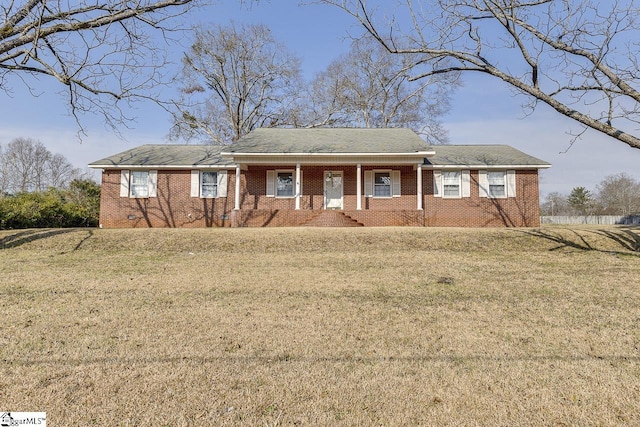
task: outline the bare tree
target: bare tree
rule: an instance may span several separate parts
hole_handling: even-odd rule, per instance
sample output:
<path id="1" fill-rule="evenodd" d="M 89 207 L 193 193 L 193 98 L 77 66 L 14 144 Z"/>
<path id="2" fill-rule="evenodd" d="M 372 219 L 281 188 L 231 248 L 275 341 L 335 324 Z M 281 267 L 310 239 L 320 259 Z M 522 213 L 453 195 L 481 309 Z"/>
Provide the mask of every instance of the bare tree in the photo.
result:
<path id="1" fill-rule="evenodd" d="M 26 138 L 16 138 L 7 145 L 6 149 L 1 152 L 0 163 L 4 179 L 4 191 L 12 193 L 39 191 L 44 191 L 51 187 L 64 188 L 74 179 L 83 177 L 81 171 L 75 168 L 60 154 L 52 154 L 41 142 Z"/>
<path id="2" fill-rule="evenodd" d="M 545 201 L 540 206 L 541 215 L 549 216 L 562 215 L 569 215 L 573 214 L 573 211 L 567 200 L 568 199 L 567 195 L 556 192 L 551 192 L 545 197 Z"/>
<path id="3" fill-rule="evenodd" d="M 18 146 L 15 142 L 21 142 L 19 154 L 20 154 L 21 166 L 24 166 L 24 171 L 30 170 L 31 174 L 28 178 L 29 188 L 21 190 L 23 191 L 27 190 L 40 192 L 44 191 L 48 188 L 49 180 L 48 171 L 50 162 L 52 155 L 41 142 L 30 140 L 16 140 L 12 146 L 10 143 L 8 153 L 11 154 L 17 151 L 11 149 Z M 27 169 L 26 165 L 27 161 L 29 165 Z"/>
<path id="4" fill-rule="evenodd" d="M 76 180 L 87 179 L 80 169 L 76 168 L 61 154 L 51 154 L 47 164 L 48 186 L 56 188 L 67 188 L 72 181 Z"/>
<path id="5" fill-rule="evenodd" d="M 634 148 L 640 148 L 640 138 L 637 125 L 640 121 L 640 62 L 640 17 L 636 0 L 617 0 L 604 2 L 597 0 L 461 0 L 405 1 L 404 7 L 396 9 L 396 14 L 405 16 L 382 21 L 379 14 L 363 0 L 323 0 L 328 4 L 339 7 L 356 18 L 369 33 L 390 52 L 415 57 L 411 69 L 415 80 L 450 72 L 477 72 L 496 77 L 527 96 L 531 101 L 528 107 L 534 109 L 539 101 L 581 124 L 585 130 L 590 127 Z"/>
<path id="6" fill-rule="evenodd" d="M 257 127 L 271 127 L 292 124 L 301 84 L 300 60 L 274 39 L 270 30 L 262 25 L 247 25 L 240 28 L 231 25 L 196 29 L 194 43 L 184 57 L 184 67 L 181 75 L 183 99 L 176 103 L 177 110 L 172 136 L 188 139 L 198 139 L 216 144 L 225 144 L 235 140 Z"/>
<path id="7" fill-rule="evenodd" d="M 166 62 L 164 53 L 158 39 L 152 38 L 154 33 L 167 39 L 168 31 L 176 28 L 172 19 L 188 10 L 196 0 L 79 0 L 75 1 L 57 0 L 9 0 L 0 4 L 0 89 L 10 94 L 9 80 L 11 76 L 18 76 L 31 89 L 29 74 L 35 78 L 45 75 L 56 79 L 66 91 L 71 113 L 84 133 L 77 114 L 87 112 L 102 113 L 107 125 L 114 129 L 128 120 L 120 108 L 120 103 L 142 98 L 156 99 L 155 87 L 164 81 L 161 69 Z"/>
<path id="8" fill-rule="evenodd" d="M 3 161 L 7 182 L 7 187 L 8 191 L 13 193 L 30 191 L 34 189 L 34 171 L 33 154 L 37 149 L 38 144 L 46 150 L 42 144 L 34 140 L 23 138 L 16 138 L 9 143 L 3 154 Z"/>
<path id="9" fill-rule="evenodd" d="M 6 172 L 6 163 L 4 160 L 3 149 L 0 144 L 0 197 L 2 197 L 8 193 L 8 176 Z"/>
<path id="10" fill-rule="evenodd" d="M 405 71 L 407 61 L 411 58 L 391 54 L 370 37 L 364 37 L 354 41 L 351 50 L 331 63 L 326 70 L 318 74 L 312 84 L 312 94 L 308 97 L 313 105 L 312 126 L 401 127 L 408 127 L 428 138 L 431 142 L 441 143 L 446 141 L 446 133 L 438 120 L 449 109 L 449 95 L 456 86 L 456 76 L 452 74 L 446 76 L 438 75 L 412 82 Z"/>
<path id="11" fill-rule="evenodd" d="M 640 183 L 628 174 L 624 173 L 608 176 L 600 183 L 596 186 L 597 194 L 596 198 L 604 214 L 613 214 L 628 215 L 640 213 Z"/>

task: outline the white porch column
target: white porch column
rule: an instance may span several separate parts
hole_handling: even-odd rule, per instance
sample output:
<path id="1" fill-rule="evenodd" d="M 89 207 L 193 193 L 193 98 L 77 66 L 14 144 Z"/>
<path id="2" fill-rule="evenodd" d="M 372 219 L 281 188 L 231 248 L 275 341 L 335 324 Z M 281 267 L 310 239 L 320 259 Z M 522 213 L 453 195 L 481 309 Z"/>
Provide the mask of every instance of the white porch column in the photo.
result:
<path id="1" fill-rule="evenodd" d="M 362 168 L 360 163 L 358 163 L 357 166 L 357 199 L 356 210 L 361 210 L 362 208 L 362 183 L 361 179 L 362 172 Z"/>
<path id="2" fill-rule="evenodd" d="M 416 171 L 417 175 L 417 210 L 423 210 L 423 197 L 422 191 L 423 193 L 422 186 L 422 164 L 418 164 L 417 167 Z"/>
<path id="3" fill-rule="evenodd" d="M 295 208 L 296 210 L 300 210 L 301 200 L 301 181 L 300 176 L 301 168 L 300 163 L 296 163 L 296 172 L 295 193 Z"/>
<path id="4" fill-rule="evenodd" d="M 240 164 L 236 164 L 235 177 L 235 203 L 234 210 L 240 210 L 240 203 L 241 181 L 241 169 Z"/>

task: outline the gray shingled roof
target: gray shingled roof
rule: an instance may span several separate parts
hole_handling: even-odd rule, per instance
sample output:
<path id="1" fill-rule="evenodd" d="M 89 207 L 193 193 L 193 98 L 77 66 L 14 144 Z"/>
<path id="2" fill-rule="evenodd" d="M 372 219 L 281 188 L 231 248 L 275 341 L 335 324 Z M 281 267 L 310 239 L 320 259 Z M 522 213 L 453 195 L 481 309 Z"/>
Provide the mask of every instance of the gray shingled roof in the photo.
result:
<path id="1" fill-rule="evenodd" d="M 551 166 L 549 163 L 527 154 L 507 145 L 443 145 L 441 146 L 430 147 L 436 152 L 435 156 L 425 159 L 425 165 L 442 166 L 508 166 L 535 167 L 533 166 L 547 167 Z"/>
<path id="2" fill-rule="evenodd" d="M 156 144 L 149 144 L 140 146 L 89 164 L 90 167 L 149 166 L 179 167 L 186 166 L 219 166 L 231 164 L 230 160 L 223 158 L 220 154 L 222 147 L 209 145 L 178 145 Z"/>
<path id="3" fill-rule="evenodd" d="M 242 154 L 255 153 L 259 154 L 276 153 L 303 153 L 332 154 L 356 153 L 379 154 L 412 153 L 429 151 L 428 145 L 414 132 L 409 129 L 388 128 L 383 129 L 343 128 L 293 129 L 280 129 L 268 128 L 254 130 L 226 148 L 223 152 Z"/>
<path id="4" fill-rule="evenodd" d="M 198 166 L 230 166 L 232 161 L 221 154 L 225 152 L 242 154 L 307 153 L 329 154 L 362 153 L 367 154 L 435 152 L 435 156 L 425 157 L 424 165 L 433 167 L 478 166 L 549 167 L 550 164 L 507 145 L 446 145 L 429 147 L 413 131 L 406 129 L 257 129 L 230 146 L 152 144 L 140 146 L 89 164 L 90 167 L 98 168 L 137 167 L 163 167 L 170 168 Z"/>

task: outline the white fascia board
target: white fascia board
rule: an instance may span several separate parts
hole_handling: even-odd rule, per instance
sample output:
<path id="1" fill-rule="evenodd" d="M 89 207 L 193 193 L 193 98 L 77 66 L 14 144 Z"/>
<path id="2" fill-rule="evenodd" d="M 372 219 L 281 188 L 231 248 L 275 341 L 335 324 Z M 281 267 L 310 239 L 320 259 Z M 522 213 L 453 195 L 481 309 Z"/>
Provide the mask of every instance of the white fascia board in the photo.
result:
<path id="1" fill-rule="evenodd" d="M 426 151 L 424 152 L 392 153 L 360 153 L 356 152 L 350 153 L 323 153 L 317 152 L 311 153 L 307 152 L 293 153 L 243 153 L 221 152 L 220 155 L 227 157 L 274 157 L 278 156 L 283 157 L 334 157 L 384 157 L 407 157 L 411 156 L 420 157 L 429 157 L 435 155 L 435 151 Z"/>
<path id="2" fill-rule="evenodd" d="M 546 169 L 551 167 L 551 165 L 423 165 L 423 169 L 516 169 L 520 170 L 525 169 Z"/>
<path id="3" fill-rule="evenodd" d="M 217 165 L 115 165 L 111 164 L 105 165 L 93 164 L 88 166 L 89 168 L 98 169 L 137 169 L 170 170 L 199 169 L 216 169 L 220 170 L 227 169 L 235 169 L 237 164 Z"/>

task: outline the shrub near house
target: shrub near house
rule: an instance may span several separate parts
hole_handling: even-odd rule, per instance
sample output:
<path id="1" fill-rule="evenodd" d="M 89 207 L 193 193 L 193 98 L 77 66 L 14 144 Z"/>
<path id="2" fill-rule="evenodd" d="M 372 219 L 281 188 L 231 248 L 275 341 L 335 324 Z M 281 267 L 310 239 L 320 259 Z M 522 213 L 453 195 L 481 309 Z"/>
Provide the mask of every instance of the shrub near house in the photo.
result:
<path id="1" fill-rule="evenodd" d="M 42 228 L 59 227 L 73 227 L 98 226 L 98 220 L 100 193 L 100 187 L 91 180 L 73 180 L 67 189 L 59 189 L 51 188 L 44 192 L 25 192 L 14 195 L 8 195 L 0 198 L 0 229 Z"/>
<path id="2" fill-rule="evenodd" d="M 538 169 L 550 167 L 548 163 L 504 145 L 427 146 L 415 133 L 407 129 L 257 129 L 230 146 L 146 145 L 91 163 L 90 167 L 103 169 L 100 221 L 102 227 L 195 227 L 218 226 L 293 226 L 319 224 L 318 218 L 330 217 L 329 225 L 490 226 L 539 226 Z"/>

